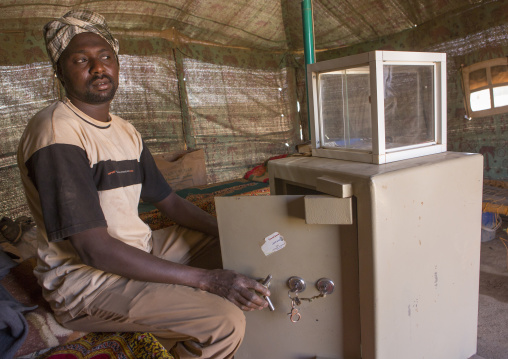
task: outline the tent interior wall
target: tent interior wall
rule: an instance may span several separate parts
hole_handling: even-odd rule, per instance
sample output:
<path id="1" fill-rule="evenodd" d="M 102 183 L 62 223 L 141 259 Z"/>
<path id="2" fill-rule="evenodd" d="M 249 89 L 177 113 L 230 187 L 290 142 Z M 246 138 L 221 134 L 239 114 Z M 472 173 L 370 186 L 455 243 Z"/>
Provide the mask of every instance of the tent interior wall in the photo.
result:
<path id="1" fill-rule="evenodd" d="M 219 0 L 93 1 L 2 1 L 0 5 L 0 214 L 13 217 L 28 214 L 16 164 L 17 143 L 29 118 L 59 97 L 61 92 L 46 53 L 41 29 L 46 22 L 74 8 L 86 8 L 103 14 L 120 42 L 121 85 L 112 105 L 112 112 L 132 122 L 141 133 L 153 154 L 192 148 L 204 148 L 209 184 L 240 177 L 249 169 L 275 155 L 294 152 L 295 145 L 308 139 L 301 13 L 301 0 L 231 0 L 224 2 Z M 461 66 L 508 55 L 508 1 L 456 0 L 358 0 L 347 2 L 335 0 L 313 0 L 316 60 L 320 61 L 373 50 L 447 52 L 448 150 L 483 153 L 485 157 L 484 178 L 504 180 L 508 177 L 508 114 L 467 120 L 459 75 Z"/>

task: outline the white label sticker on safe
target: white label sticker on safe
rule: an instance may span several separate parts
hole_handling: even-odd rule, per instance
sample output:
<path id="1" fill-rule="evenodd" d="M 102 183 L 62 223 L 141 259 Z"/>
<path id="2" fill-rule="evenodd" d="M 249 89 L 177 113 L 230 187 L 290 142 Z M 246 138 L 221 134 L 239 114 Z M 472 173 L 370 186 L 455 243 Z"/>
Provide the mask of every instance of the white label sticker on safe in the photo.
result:
<path id="1" fill-rule="evenodd" d="M 265 238 L 265 242 L 261 247 L 261 248 L 266 257 L 267 256 L 276 252 L 282 249 L 286 246 L 286 242 L 285 242 L 283 237 L 277 232 L 276 232 Z"/>

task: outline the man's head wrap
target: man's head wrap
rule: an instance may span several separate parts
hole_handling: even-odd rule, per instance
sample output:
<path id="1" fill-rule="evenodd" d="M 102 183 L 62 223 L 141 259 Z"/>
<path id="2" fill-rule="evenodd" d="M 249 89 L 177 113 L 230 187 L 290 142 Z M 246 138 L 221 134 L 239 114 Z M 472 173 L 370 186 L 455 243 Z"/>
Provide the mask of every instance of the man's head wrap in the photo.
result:
<path id="1" fill-rule="evenodd" d="M 102 37 L 113 49 L 118 61 L 119 41 L 113 37 L 103 16 L 88 10 L 72 10 L 60 18 L 47 23 L 44 27 L 44 35 L 47 51 L 54 68 L 56 69 L 56 65 L 61 55 L 75 35 L 82 33 L 89 32 L 94 33 Z"/>

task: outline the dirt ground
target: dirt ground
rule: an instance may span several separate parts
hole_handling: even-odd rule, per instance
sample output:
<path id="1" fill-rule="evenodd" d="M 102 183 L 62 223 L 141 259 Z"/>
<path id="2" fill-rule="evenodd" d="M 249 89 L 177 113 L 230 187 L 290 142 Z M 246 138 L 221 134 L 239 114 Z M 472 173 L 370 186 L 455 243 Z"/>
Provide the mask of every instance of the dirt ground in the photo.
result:
<path id="1" fill-rule="evenodd" d="M 508 217 L 502 217 L 503 223 L 502 228 L 497 231 L 496 238 L 487 242 L 482 242 L 481 251 L 479 300 L 478 335 L 478 339 L 477 354 L 483 358 L 488 359 L 508 359 L 508 251 L 505 245 L 508 246 L 508 235 L 505 230 L 508 226 Z M 505 240 L 504 245 L 502 239 Z"/>

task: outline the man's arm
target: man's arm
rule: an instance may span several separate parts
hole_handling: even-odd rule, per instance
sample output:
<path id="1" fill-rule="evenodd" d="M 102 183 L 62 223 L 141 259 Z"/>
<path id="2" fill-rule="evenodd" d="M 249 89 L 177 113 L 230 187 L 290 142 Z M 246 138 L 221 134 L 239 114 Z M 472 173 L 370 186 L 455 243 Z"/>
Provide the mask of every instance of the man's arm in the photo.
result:
<path id="1" fill-rule="evenodd" d="M 256 281 L 252 279 L 232 271 L 219 269 L 215 270 L 208 270 L 186 266 L 159 258 L 134 247 L 128 245 L 110 236 L 105 227 L 95 228 L 70 236 L 70 240 L 82 260 L 85 264 L 107 272 L 142 281 L 184 285 L 197 288 L 226 298 L 243 310 L 250 311 L 257 309 L 262 309 L 267 306 L 266 302 L 251 290 L 257 291 L 263 295 L 270 295 L 269 290 Z M 185 207 L 182 211 L 189 210 Z"/>
<path id="2" fill-rule="evenodd" d="M 219 237 L 217 219 L 205 211 L 179 196 L 174 191 L 160 202 L 154 203 L 155 206 L 163 213 L 178 224 L 188 228 Z"/>

